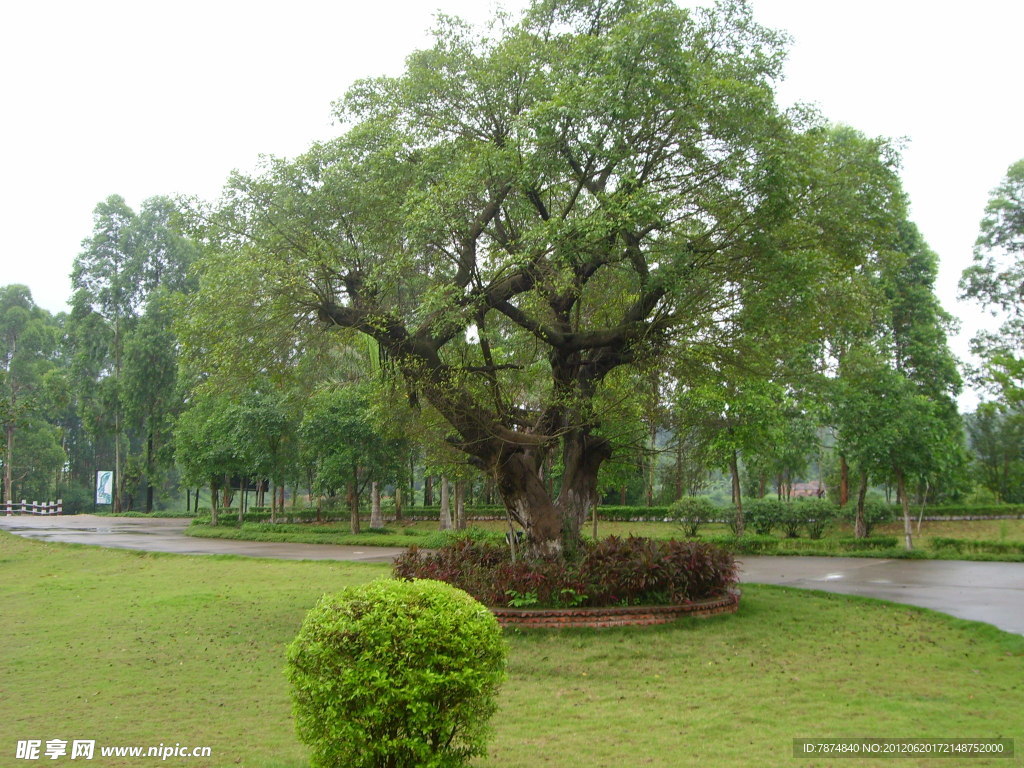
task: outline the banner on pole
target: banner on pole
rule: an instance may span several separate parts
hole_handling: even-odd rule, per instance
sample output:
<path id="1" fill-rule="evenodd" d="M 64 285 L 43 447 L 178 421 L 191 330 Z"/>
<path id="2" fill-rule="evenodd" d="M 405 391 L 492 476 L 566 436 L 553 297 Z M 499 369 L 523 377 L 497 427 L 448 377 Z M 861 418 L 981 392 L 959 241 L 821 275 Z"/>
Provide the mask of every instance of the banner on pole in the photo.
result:
<path id="1" fill-rule="evenodd" d="M 96 488 L 95 503 L 98 505 L 110 505 L 113 501 L 113 471 L 96 471 Z"/>

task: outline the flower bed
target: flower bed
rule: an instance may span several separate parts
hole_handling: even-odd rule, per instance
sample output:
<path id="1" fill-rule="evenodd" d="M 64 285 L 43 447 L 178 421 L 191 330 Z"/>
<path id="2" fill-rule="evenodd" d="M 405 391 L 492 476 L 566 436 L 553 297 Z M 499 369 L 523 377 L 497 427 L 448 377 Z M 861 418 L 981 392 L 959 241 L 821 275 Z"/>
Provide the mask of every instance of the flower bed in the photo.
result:
<path id="1" fill-rule="evenodd" d="M 414 547 L 395 561 L 394 572 L 397 578 L 428 578 L 452 583 L 491 608 L 571 608 L 651 605 L 674 606 L 722 598 L 737 581 L 736 564 L 732 554 L 720 547 L 704 542 L 661 541 L 639 538 L 621 539 L 610 537 L 602 541 L 582 544 L 575 558 L 521 558 L 513 560 L 509 548 L 463 538 L 430 553 Z"/>

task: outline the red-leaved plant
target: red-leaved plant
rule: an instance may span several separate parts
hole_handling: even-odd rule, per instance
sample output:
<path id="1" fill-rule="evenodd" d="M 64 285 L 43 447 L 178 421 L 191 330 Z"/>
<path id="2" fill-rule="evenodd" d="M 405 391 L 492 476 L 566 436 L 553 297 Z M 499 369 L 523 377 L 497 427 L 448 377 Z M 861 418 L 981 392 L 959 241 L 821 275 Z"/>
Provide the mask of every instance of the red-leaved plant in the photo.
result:
<path id="1" fill-rule="evenodd" d="M 394 561 L 394 573 L 397 578 L 430 578 L 452 583 L 491 607 L 506 607 L 514 600 L 521 603 L 527 595 L 529 603 L 541 607 L 679 604 L 717 597 L 725 593 L 738 579 L 733 554 L 715 545 L 697 541 L 662 541 L 633 537 L 625 539 L 610 537 L 599 542 L 588 542 L 581 547 L 578 557 L 572 561 L 550 558 L 512 560 L 509 549 L 496 545 L 461 539 L 430 553 L 413 547 Z"/>

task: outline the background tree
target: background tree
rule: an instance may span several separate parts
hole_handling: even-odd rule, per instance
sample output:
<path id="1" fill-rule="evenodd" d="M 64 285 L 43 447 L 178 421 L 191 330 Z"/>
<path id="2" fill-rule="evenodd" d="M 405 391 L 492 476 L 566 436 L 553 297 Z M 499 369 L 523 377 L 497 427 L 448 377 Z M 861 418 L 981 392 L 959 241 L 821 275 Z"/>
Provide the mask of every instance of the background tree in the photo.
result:
<path id="1" fill-rule="evenodd" d="M 47 374 L 54 366 L 54 355 L 57 344 L 57 328 L 49 313 L 35 305 L 28 287 L 21 285 L 0 286 L 0 423 L 3 427 L 4 442 L 3 457 L 3 487 L 4 501 L 13 501 L 16 489 L 27 495 L 48 496 L 54 486 L 55 473 L 63 463 L 63 452 L 54 430 L 45 420 L 46 396 L 44 382 Z M 31 486 L 24 487 L 28 480 L 35 480 Z"/>
<path id="2" fill-rule="evenodd" d="M 1017 403 L 1024 399 L 1024 361 L 1021 354 L 1024 349 L 1024 201 L 1024 158 L 1010 166 L 1004 179 L 992 192 L 980 226 L 980 233 L 974 249 L 974 264 L 964 271 L 960 285 L 962 297 L 975 299 L 984 307 L 1003 314 L 1004 322 L 997 332 L 983 331 L 974 337 L 971 350 L 983 360 L 978 379 L 1000 395 L 1004 402 Z"/>
<path id="3" fill-rule="evenodd" d="M 735 510 L 733 529 L 737 535 L 742 535 L 745 528 L 741 474 L 741 457 L 766 455 L 772 445 L 777 444 L 784 427 L 786 393 L 778 383 L 758 376 L 741 377 L 737 374 L 718 371 L 704 383 L 681 390 L 679 395 L 686 422 L 698 429 L 707 448 L 707 455 L 718 467 L 725 470 L 730 480 L 732 500 Z"/>
<path id="4" fill-rule="evenodd" d="M 289 468 L 296 463 L 298 456 L 296 414 L 283 395 L 266 389 L 255 388 L 231 403 L 232 439 L 243 482 L 243 502 L 251 482 L 253 489 L 265 482 L 270 482 L 271 500 L 271 521 L 275 522 L 280 506 L 281 490 L 290 474 Z M 239 520 L 244 520 L 243 504 L 239 504 Z"/>
<path id="5" fill-rule="evenodd" d="M 232 476 L 241 475 L 244 470 L 238 458 L 238 448 L 233 441 L 238 432 L 233 416 L 233 400 L 228 396 L 209 389 L 204 389 L 195 393 L 186 410 L 178 417 L 174 430 L 175 457 L 185 483 L 192 486 L 209 486 L 211 501 L 211 523 L 217 526 L 221 501 L 220 491 L 230 494 L 230 481 Z"/>
<path id="6" fill-rule="evenodd" d="M 171 464 L 172 456 L 171 432 L 174 418 L 179 408 L 181 394 L 177 386 L 177 341 L 171 329 L 171 314 L 166 301 L 153 296 L 124 345 L 124 366 L 119 398 L 124 409 L 125 419 L 136 426 L 143 445 L 139 475 L 145 479 L 146 490 L 144 512 L 152 512 L 154 504 L 154 487 L 161 475 Z"/>
<path id="7" fill-rule="evenodd" d="M 975 412 L 964 417 L 970 448 L 973 454 L 975 471 L 979 484 L 991 492 L 998 501 L 1012 503 L 1024 503 L 1024 414 L 1017 408 L 1004 409 L 993 403 L 981 403 Z"/>
<path id="8" fill-rule="evenodd" d="M 120 380 L 123 367 L 125 336 L 133 321 L 140 283 L 139 265 L 132 245 L 132 232 L 135 215 L 121 196 L 112 195 L 98 205 L 94 211 L 93 235 L 83 242 L 83 250 L 76 259 L 72 273 L 72 285 L 75 290 L 72 317 L 90 338 L 76 340 L 94 354 L 102 349 L 102 359 L 92 359 L 95 376 L 81 383 L 88 387 L 99 386 L 100 404 L 95 413 L 109 419 L 113 439 L 115 483 L 113 491 L 113 512 L 121 512 L 124 487 L 124 418 L 120 400 Z"/>
<path id="9" fill-rule="evenodd" d="M 952 321 L 933 294 L 938 261 L 913 225 L 904 221 L 874 280 L 880 297 L 871 334 L 853 345 L 840 360 L 836 388 L 838 429 L 842 450 L 858 464 L 861 479 L 855 528 L 858 536 L 863 535 L 863 504 L 868 475 L 894 480 L 903 510 L 906 549 L 912 548 L 908 482 L 926 482 L 951 475 L 965 461 L 962 424 L 954 402 L 962 382 L 946 342 L 946 330 Z"/>
<path id="10" fill-rule="evenodd" d="M 153 509 L 153 487 L 170 460 L 168 434 L 178 398 L 175 392 L 177 348 L 171 331 L 172 313 L 170 296 L 192 289 L 186 272 L 198 253 L 194 245 L 178 231 L 174 204 L 166 198 L 146 199 L 137 215 L 120 196 L 112 195 L 95 208 L 93 234 L 83 242 L 83 249 L 75 261 L 71 279 L 75 290 L 67 337 L 74 361 L 73 370 L 79 392 L 78 401 L 92 440 L 101 441 L 107 433 L 112 438 L 115 475 L 114 510 L 120 512 L 128 493 L 134 495 L 134 485 L 129 478 L 146 480 L 146 511 Z"/>
<path id="11" fill-rule="evenodd" d="M 299 433 L 304 460 L 311 469 L 314 491 L 321 496 L 332 496 L 344 489 L 350 513 L 351 533 L 360 533 L 359 499 L 366 485 L 374 481 L 381 482 L 395 478 L 401 470 L 402 458 L 405 454 L 402 446 L 382 435 L 371 419 L 371 401 L 365 392 L 355 385 L 327 387 L 313 394 L 305 409 Z"/>

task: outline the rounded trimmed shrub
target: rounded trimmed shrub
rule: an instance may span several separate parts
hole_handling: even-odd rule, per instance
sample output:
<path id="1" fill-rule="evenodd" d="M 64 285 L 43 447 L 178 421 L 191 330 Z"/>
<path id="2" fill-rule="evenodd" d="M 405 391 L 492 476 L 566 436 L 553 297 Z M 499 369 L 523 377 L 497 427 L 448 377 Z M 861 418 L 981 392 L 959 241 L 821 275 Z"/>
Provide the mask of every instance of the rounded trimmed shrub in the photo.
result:
<path id="1" fill-rule="evenodd" d="M 670 505 L 667 510 L 668 517 L 674 521 L 679 523 L 687 537 L 695 539 L 701 526 L 714 521 L 716 517 L 720 514 L 717 508 L 705 497 L 682 497 Z"/>
<path id="2" fill-rule="evenodd" d="M 753 529 L 754 533 L 760 536 L 766 536 L 771 535 L 773 531 L 780 523 L 786 511 L 785 502 L 766 497 L 751 500 L 745 507 L 746 522 Z"/>
<path id="3" fill-rule="evenodd" d="M 806 498 L 794 502 L 802 511 L 804 522 L 809 538 L 817 540 L 822 538 L 825 532 L 838 516 L 839 512 L 838 505 L 825 498 Z"/>
<path id="4" fill-rule="evenodd" d="M 466 593 L 448 584 L 430 580 L 405 581 L 382 579 L 324 596 L 308 614 L 297 637 L 288 648 L 287 673 L 291 686 L 298 737 L 312 749 L 312 768 L 445 768 L 464 765 L 473 757 L 485 755 L 489 720 L 496 708 L 496 693 L 505 676 L 505 645 L 499 625 L 490 611 Z"/>

